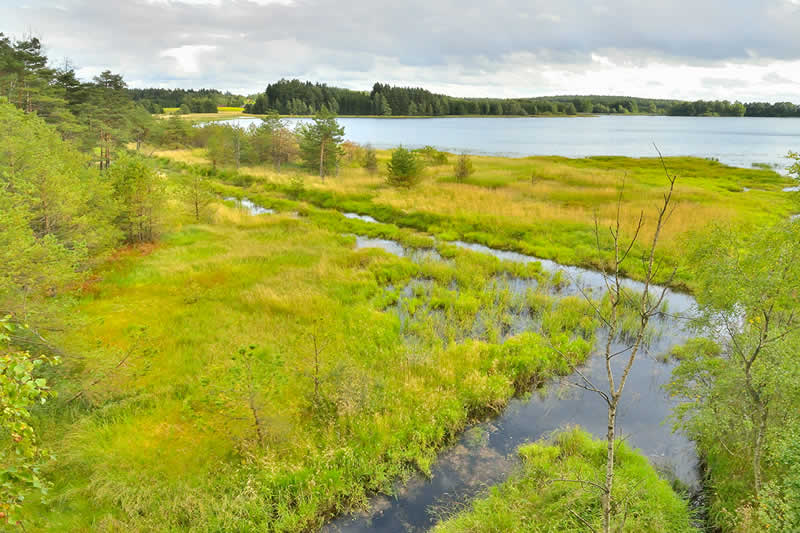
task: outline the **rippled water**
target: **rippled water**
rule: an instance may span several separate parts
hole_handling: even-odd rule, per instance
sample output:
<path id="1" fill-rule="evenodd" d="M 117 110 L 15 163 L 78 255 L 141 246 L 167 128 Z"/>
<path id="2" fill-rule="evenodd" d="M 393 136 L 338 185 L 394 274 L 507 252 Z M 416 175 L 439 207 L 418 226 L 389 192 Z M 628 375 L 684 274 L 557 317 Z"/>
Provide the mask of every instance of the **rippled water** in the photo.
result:
<path id="1" fill-rule="evenodd" d="M 789 150 L 797 151 L 800 147 L 800 118 L 620 116 L 597 116 L 593 117 L 528 117 L 520 118 L 478 117 L 416 119 L 338 118 L 339 122 L 345 129 L 345 138 L 360 144 L 370 143 L 379 148 L 391 148 L 401 144 L 413 148 L 429 145 L 454 153 L 460 152 L 518 157 L 537 155 L 556 155 L 570 157 L 617 155 L 633 157 L 654 157 L 653 143 L 657 144 L 665 156 L 693 156 L 716 159 L 727 164 L 749 168 L 754 162 L 776 164 L 783 170 L 787 164 L 785 156 Z M 245 126 L 261 120 L 256 118 L 240 118 L 227 121 Z M 286 119 L 292 126 L 309 119 Z"/>

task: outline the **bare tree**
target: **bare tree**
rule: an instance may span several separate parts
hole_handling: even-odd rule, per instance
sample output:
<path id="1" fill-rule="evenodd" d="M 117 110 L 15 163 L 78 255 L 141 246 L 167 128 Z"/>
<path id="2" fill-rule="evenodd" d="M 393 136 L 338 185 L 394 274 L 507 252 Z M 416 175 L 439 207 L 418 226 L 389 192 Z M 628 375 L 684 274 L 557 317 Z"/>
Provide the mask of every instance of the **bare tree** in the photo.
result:
<path id="1" fill-rule="evenodd" d="M 610 252 L 613 256 L 612 267 L 601 270 L 609 304 L 606 309 L 601 308 L 586 292 L 580 290 L 608 332 L 603 352 L 607 383 L 601 387 L 588 378 L 581 370 L 570 364 L 581 381 L 574 385 L 599 395 L 607 404 L 607 446 L 605 479 L 602 484 L 577 480 L 577 482 L 590 485 L 600 490 L 603 510 L 603 533 L 624 529 L 625 515 L 616 529 L 612 521 L 618 506 L 613 497 L 616 427 L 619 408 L 625 386 L 637 357 L 644 347 L 647 328 L 652 318 L 658 314 L 667 292 L 667 287 L 675 277 L 675 269 L 666 277 L 664 287 L 658 288 L 655 283 L 662 273 L 661 264 L 656 258 L 656 252 L 662 232 L 673 210 L 672 199 L 677 176 L 670 175 L 660 151 L 656 146 L 667 180 L 668 186 L 657 212 L 656 224 L 652 239 L 641 257 L 643 272 L 643 287 L 640 293 L 624 285 L 622 271 L 640 237 L 644 225 L 644 212 L 640 213 L 638 220 L 629 237 L 623 235 L 622 220 L 622 204 L 624 196 L 624 179 L 618 197 L 615 223 L 609 229 L 611 240 Z M 634 310 L 639 319 L 635 330 L 623 332 L 621 328 L 621 316 L 626 308 Z M 610 251 L 602 245 L 600 226 L 596 216 L 595 221 L 595 234 L 597 250 L 602 254 Z M 619 356 L 626 357 L 621 373 L 616 376 L 612 363 Z M 614 341 L 624 335 L 628 345 L 619 351 Z"/>

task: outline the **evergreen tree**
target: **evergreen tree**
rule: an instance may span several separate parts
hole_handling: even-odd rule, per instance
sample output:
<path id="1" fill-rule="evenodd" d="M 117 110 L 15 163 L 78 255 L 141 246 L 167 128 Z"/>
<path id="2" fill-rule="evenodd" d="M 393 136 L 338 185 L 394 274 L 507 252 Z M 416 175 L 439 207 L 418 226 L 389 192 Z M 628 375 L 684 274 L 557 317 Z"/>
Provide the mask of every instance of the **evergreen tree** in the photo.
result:
<path id="1" fill-rule="evenodd" d="M 163 178 L 140 156 L 122 154 L 109 169 L 109 177 L 113 187 L 115 197 L 118 203 L 118 213 L 115 220 L 116 224 L 124 233 L 126 241 L 130 243 L 152 242 L 158 234 L 160 216 L 166 199 L 165 192 L 165 184 Z"/>
<path id="2" fill-rule="evenodd" d="M 111 188 L 95 169 L 87 167 L 87 157 L 77 152 L 71 144 L 63 141 L 58 132 L 35 114 L 27 114 L 7 103 L 0 103 L 0 130 L 3 134 L 0 150 L 0 265 L 0 309 L 26 319 L 33 303 L 41 296 L 51 296 L 64 284 L 78 278 L 90 256 L 103 252 L 117 242 L 118 234 L 111 222 L 114 212 Z"/>
<path id="3" fill-rule="evenodd" d="M 343 140 L 344 128 L 339 125 L 335 116 L 323 108 L 321 112 L 316 115 L 311 123 L 303 123 L 297 128 L 300 139 L 300 154 L 307 168 L 311 170 L 318 170 L 320 178 L 324 180 L 325 176 L 332 174 L 337 167 L 341 152 L 340 146 Z"/>
<path id="4" fill-rule="evenodd" d="M 130 122 L 134 107 L 133 102 L 124 91 L 126 85 L 121 75 L 114 74 L 107 70 L 94 78 L 94 82 L 87 89 L 88 93 L 85 102 L 80 105 L 79 117 L 87 125 L 89 134 L 95 146 L 99 148 L 99 167 L 102 171 L 110 166 L 113 151 L 119 146 L 126 141 L 130 132 Z"/>
<path id="5" fill-rule="evenodd" d="M 387 176 L 387 182 L 391 185 L 397 187 L 410 187 L 416 184 L 420 181 L 422 172 L 422 163 L 417 159 L 416 154 L 406 149 L 401 145 L 392 152 L 391 160 L 387 164 L 388 175 Z"/>

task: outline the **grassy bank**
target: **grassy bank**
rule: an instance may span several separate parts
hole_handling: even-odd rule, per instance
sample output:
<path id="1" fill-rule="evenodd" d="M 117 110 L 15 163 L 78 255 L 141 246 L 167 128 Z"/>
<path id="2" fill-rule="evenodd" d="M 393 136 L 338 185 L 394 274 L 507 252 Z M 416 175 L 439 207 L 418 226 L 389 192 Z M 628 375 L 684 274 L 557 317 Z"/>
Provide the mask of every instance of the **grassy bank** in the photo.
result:
<path id="1" fill-rule="evenodd" d="M 319 206 L 368 214 L 379 220 L 436 234 L 446 239 L 464 239 L 499 248 L 510 249 L 563 263 L 598 268 L 606 266 L 610 258 L 596 251 L 595 216 L 599 222 L 603 240 L 615 218 L 620 184 L 626 185 L 622 206 L 623 224 L 631 231 L 641 212 L 645 216 L 644 242 L 651 237 L 654 212 L 651 207 L 661 200 L 665 181 L 663 165 L 655 158 L 596 157 L 581 159 L 550 157 L 508 158 L 472 157 L 476 172 L 462 183 L 456 182 L 452 165 L 429 166 L 422 184 L 409 190 L 389 187 L 381 175 L 372 175 L 353 165 L 342 167 L 338 176 L 321 181 L 297 168 L 278 173 L 267 167 L 242 167 L 236 176 L 223 173 L 224 179 L 244 185 L 244 194 L 288 194 L 291 177 L 301 175 L 305 187 L 293 191 L 296 197 Z M 662 238 L 661 254 L 667 265 L 678 266 L 688 238 L 700 238 L 706 223 L 717 221 L 745 228 L 769 224 L 787 217 L 797 208 L 781 189 L 793 182 L 771 170 L 728 167 L 714 161 L 692 158 L 666 158 L 670 173 L 680 176 L 676 191 L 677 207 Z M 208 164 L 203 149 L 160 151 L 155 154 L 192 166 Z M 683 287 L 691 286 L 691 273 L 680 270 L 675 285 Z M 632 262 L 631 277 L 639 277 L 639 262 Z M 379 151 L 381 166 L 388 160 L 389 151 Z"/>
<path id="2" fill-rule="evenodd" d="M 585 432 L 575 428 L 556 435 L 551 442 L 537 443 L 523 446 L 518 450 L 523 462 L 522 470 L 499 486 L 492 488 L 486 496 L 475 501 L 465 510 L 435 527 L 435 533 L 487 532 L 581 532 L 590 530 L 586 523 L 597 532 L 602 529 L 602 511 L 597 490 L 589 484 L 601 481 L 605 466 L 605 441 L 595 441 Z M 622 531 L 674 533 L 699 531 L 692 526 L 691 515 L 686 502 L 675 493 L 667 482 L 659 478 L 647 459 L 621 441 L 618 450 L 614 495 L 625 507 L 625 522 Z"/>
<path id="3" fill-rule="evenodd" d="M 46 506 L 30 501 L 28 529 L 57 531 L 100 530 L 234 530 L 301 531 L 315 528 L 333 515 L 365 504 L 370 491 L 390 491 L 394 481 L 415 470 L 427 471 L 437 451 L 474 418 L 501 409 L 512 396 L 569 368 L 553 346 L 578 362 L 587 356 L 597 324 L 587 318 L 586 302 L 533 293 L 514 297 L 494 280 L 507 273 L 538 281 L 546 292 L 551 284 L 536 265 L 523 266 L 448 247 L 440 247 L 447 261 L 402 259 L 374 249 L 354 250 L 355 238 L 342 233 L 386 234 L 422 248 L 433 246 L 431 239 L 407 229 L 348 220 L 333 211 L 287 204 L 301 213 L 252 216 L 232 205 L 216 205 L 204 223 L 187 225 L 165 236 L 160 245 L 126 251 L 104 265 L 83 288 L 75 314 L 78 325 L 58 339 L 65 351 L 58 403 L 39 415 L 44 440 L 59 456 L 49 476 L 56 484 Z M 514 334 L 507 329 L 513 314 L 523 312 L 540 317 L 539 333 Z"/>

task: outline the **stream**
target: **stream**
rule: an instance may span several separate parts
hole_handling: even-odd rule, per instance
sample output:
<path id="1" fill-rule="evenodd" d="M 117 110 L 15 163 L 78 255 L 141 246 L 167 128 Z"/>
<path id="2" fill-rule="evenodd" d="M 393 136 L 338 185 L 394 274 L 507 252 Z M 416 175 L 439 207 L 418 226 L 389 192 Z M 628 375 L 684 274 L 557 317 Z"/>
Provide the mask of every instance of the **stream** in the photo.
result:
<path id="1" fill-rule="evenodd" d="M 326 533 L 374 531 L 383 532 L 414 532 L 428 530 L 440 520 L 465 507 L 489 487 L 504 481 L 520 466 L 515 451 L 520 445 L 542 439 L 558 430 L 577 424 L 599 438 L 605 438 L 607 407 L 596 394 L 571 385 L 580 379 L 576 373 L 562 380 L 557 380 L 525 397 L 512 399 L 501 414 L 473 425 L 463 432 L 454 444 L 441 452 L 428 477 L 418 474 L 396 486 L 394 495 L 375 494 L 368 510 L 338 517 L 323 528 Z M 669 380 L 676 363 L 662 357 L 691 337 L 684 317 L 691 315 L 696 302 L 691 296 L 668 289 L 664 292 L 667 311 L 652 318 L 651 323 L 658 332 L 637 358 L 627 382 L 619 410 L 617 434 L 643 453 L 664 477 L 680 481 L 694 497 L 701 493 L 700 467 L 694 444 L 682 433 L 672 431 L 668 418 L 677 402 L 669 398 L 663 387 Z M 552 275 L 559 271 L 566 282 L 557 292 L 557 296 L 585 294 L 597 299 L 606 291 L 602 273 L 578 267 L 561 265 L 549 260 L 461 241 L 452 241 L 452 245 L 508 261 L 541 264 L 542 270 Z M 356 235 L 356 248 L 377 248 L 416 262 L 444 260 L 437 251 L 408 248 L 395 241 Z M 596 347 L 580 371 L 601 388 L 607 387 L 605 368 Z M 227 198 L 255 216 L 275 212 L 246 199 Z M 506 279 L 508 288 L 519 293 L 531 288 L 531 281 L 511 277 Z M 380 223 L 371 216 L 341 212 L 344 217 L 370 223 Z M 620 374 L 626 357 L 617 357 L 612 364 L 616 375 Z M 642 282 L 624 279 L 623 286 L 642 291 Z M 602 346 L 606 335 L 600 329 L 596 346 Z M 615 341 L 611 351 L 616 352 L 627 347 Z M 799 187 L 785 187 L 784 192 L 800 191 Z M 650 288 L 657 295 L 661 287 Z M 797 221 L 800 214 L 790 217 Z"/>
<path id="2" fill-rule="evenodd" d="M 379 494 L 373 497 L 368 510 L 336 518 L 322 529 L 328 533 L 372 531 L 385 532 L 414 532 L 428 530 L 441 519 L 466 506 L 490 486 L 503 482 L 519 465 L 515 450 L 521 445 L 544 438 L 556 431 L 571 426 L 579 425 L 600 439 L 606 432 L 606 405 L 596 394 L 568 384 L 579 380 L 576 374 L 561 380 L 557 380 L 525 397 L 513 399 L 502 413 L 469 427 L 453 445 L 443 450 L 431 470 L 431 478 L 418 473 L 407 481 L 397 484 L 394 496 Z M 667 289 L 664 294 L 668 312 L 657 315 L 650 321 L 658 332 L 637 359 L 627 382 L 619 410 L 617 433 L 632 446 L 639 449 L 666 478 L 679 480 L 695 495 L 701 490 L 699 462 L 694 444 L 681 433 L 672 431 L 668 418 L 677 402 L 670 399 L 662 387 L 669 381 L 675 362 L 658 359 L 691 337 L 683 317 L 691 314 L 695 301 L 691 296 Z M 490 254 L 502 260 L 518 262 L 539 262 L 545 272 L 553 274 L 561 270 L 565 283 L 557 292 L 558 297 L 585 293 L 599 298 L 605 290 L 603 278 L 599 272 L 471 243 L 453 240 L 453 245 L 479 253 Z M 443 260 L 437 251 L 408 248 L 395 241 L 356 235 L 356 248 L 378 248 L 413 261 Z M 607 380 L 603 362 L 595 350 L 580 370 L 602 389 Z M 523 292 L 530 288 L 530 281 L 511 277 L 507 280 L 510 290 Z M 254 215 L 272 212 L 243 199 L 239 204 Z M 345 217 L 376 223 L 374 218 L 352 213 L 342 213 Z M 630 289 L 642 290 L 642 282 L 627 279 L 622 283 Z M 618 376 L 625 357 L 618 357 L 611 363 Z M 615 342 L 612 349 L 615 353 L 627 346 Z M 603 345 L 604 333 L 599 330 L 597 346 Z M 660 292 L 661 287 L 651 287 L 652 292 Z"/>
<path id="3" fill-rule="evenodd" d="M 368 511 L 341 517 L 328 524 L 324 530 L 330 533 L 368 531 L 395 532 L 422 531 L 429 529 L 442 517 L 469 504 L 470 500 L 489 486 L 502 482 L 518 465 L 515 449 L 522 444 L 538 440 L 568 426 L 579 425 L 599 437 L 603 437 L 606 429 L 606 406 L 595 394 L 570 385 L 566 381 L 578 381 L 574 374 L 562 382 L 557 381 L 525 398 L 513 399 L 501 415 L 469 427 L 454 445 L 442 451 L 428 478 L 420 474 L 398 486 L 394 496 L 376 495 Z M 667 290 L 665 296 L 669 313 L 654 318 L 652 324 L 661 332 L 637 359 L 625 388 L 618 421 L 618 433 L 648 457 L 653 465 L 667 477 L 678 479 L 694 492 L 700 489 L 698 458 L 693 443 L 682 434 L 673 432 L 667 420 L 674 404 L 661 387 L 669 381 L 675 362 L 660 362 L 657 357 L 669 352 L 671 348 L 686 341 L 690 335 L 682 319 L 672 316 L 690 314 L 694 301 L 691 296 Z M 481 245 L 456 241 L 451 244 L 480 253 L 490 254 L 500 259 L 519 262 L 540 262 L 544 271 L 551 273 L 561 270 L 568 284 L 557 293 L 564 296 L 582 292 L 599 296 L 605 288 L 601 273 L 576 267 L 566 266 L 517 253 L 492 249 Z M 415 259 L 418 253 L 394 241 L 357 237 L 356 248 L 381 248 L 390 253 Z M 584 374 L 602 387 L 606 380 L 605 368 L 601 357 L 590 357 L 582 369 Z M 639 281 L 624 280 L 625 287 L 642 290 L 643 286 Z M 508 286 L 517 291 L 528 290 L 522 279 Z M 620 373 L 625 357 L 615 359 L 615 371 Z M 598 346 L 604 341 L 602 330 L 598 335 Z M 615 344 L 614 351 L 626 348 L 621 344 Z"/>

